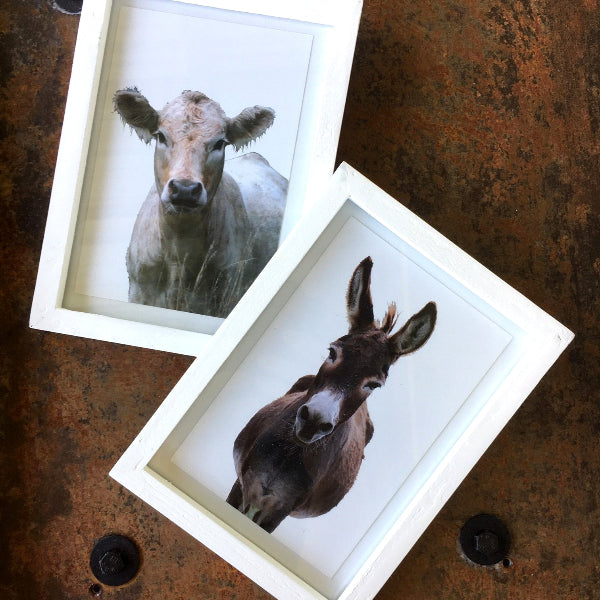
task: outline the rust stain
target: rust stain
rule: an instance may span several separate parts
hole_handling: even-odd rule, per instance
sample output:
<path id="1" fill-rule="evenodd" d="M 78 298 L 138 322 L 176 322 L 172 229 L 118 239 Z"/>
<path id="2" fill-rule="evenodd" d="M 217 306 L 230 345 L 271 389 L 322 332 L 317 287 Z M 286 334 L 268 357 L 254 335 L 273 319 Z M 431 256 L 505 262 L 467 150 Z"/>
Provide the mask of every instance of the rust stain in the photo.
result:
<path id="1" fill-rule="evenodd" d="M 448 598 L 526 598 L 531 599 L 595 597 L 600 568 L 591 549 L 599 547 L 600 454 L 594 451 L 600 432 L 600 178 L 600 7 L 597 1 L 464 0 L 412 1 L 365 0 L 338 154 L 492 270 L 577 332 L 575 341 L 509 423 L 377 596 L 377 600 Z M 136 539 L 144 553 L 144 565 L 136 583 L 117 592 L 120 598 L 267 600 L 268 594 L 107 477 L 109 470 L 191 362 L 188 358 L 28 330 L 27 324 L 62 121 L 78 19 L 52 10 L 50 1 L 6 0 L 0 7 L 0 166 L 0 251 L 4 275 L 0 292 L 3 359 L 0 363 L 0 433 L 5 449 L 0 470 L 5 518 L 0 527 L 9 556 L 0 563 L 0 596 L 8 600 L 39 597 L 64 600 L 86 598 L 91 581 L 87 563 L 95 539 L 114 530 Z M 456 550 L 458 531 L 466 519 L 482 510 L 500 514 L 514 536 L 513 567 L 507 571 L 481 571 L 463 564 Z"/>

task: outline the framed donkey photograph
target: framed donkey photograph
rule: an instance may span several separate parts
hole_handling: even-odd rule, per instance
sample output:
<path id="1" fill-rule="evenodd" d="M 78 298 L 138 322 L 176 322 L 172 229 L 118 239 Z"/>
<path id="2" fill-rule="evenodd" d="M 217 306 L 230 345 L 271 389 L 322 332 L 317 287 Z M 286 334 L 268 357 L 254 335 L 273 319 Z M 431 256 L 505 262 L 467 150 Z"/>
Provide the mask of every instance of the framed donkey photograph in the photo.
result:
<path id="1" fill-rule="evenodd" d="M 280 599 L 361 600 L 373 597 L 506 423 L 573 338 L 571 332 L 350 167 L 342 163 L 324 193 L 325 202 L 309 210 L 207 346 L 111 471 L 111 476 Z"/>
<path id="2" fill-rule="evenodd" d="M 195 355 L 236 305 L 312 201 L 318 198 L 333 169 L 362 2 L 336 0 L 278 3 L 268 0 L 101 0 L 84 4 L 30 323 L 36 328 Z"/>

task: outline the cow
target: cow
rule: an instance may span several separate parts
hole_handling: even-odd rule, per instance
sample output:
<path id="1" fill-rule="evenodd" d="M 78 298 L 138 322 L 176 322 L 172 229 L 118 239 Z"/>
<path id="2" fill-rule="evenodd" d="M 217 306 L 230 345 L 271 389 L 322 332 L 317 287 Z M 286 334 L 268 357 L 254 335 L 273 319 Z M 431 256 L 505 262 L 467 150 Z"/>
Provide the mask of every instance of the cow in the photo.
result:
<path id="1" fill-rule="evenodd" d="M 260 154 L 253 152 L 225 161 L 225 149 L 229 144 L 239 151 L 265 133 L 275 119 L 274 109 L 258 106 L 245 108 L 236 117 L 228 118 L 219 104 L 198 91 L 184 91 L 157 112 L 136 87 L 117 90 L 113 96 L 114 109 L 145 144 L 155 140 L 154 161 L 154 182 L 136 218 L 126 256 L 130 302 L 221 317 L 228 314 L 277 249 L 288 183 Z"/>

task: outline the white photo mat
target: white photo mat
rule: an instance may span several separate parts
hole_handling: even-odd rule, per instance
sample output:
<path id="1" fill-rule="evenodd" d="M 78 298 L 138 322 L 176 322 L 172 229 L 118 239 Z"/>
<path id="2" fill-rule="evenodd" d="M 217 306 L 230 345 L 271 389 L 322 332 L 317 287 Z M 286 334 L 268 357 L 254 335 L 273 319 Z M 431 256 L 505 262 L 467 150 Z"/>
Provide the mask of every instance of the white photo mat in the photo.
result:
<path id="1" fill-rule="evenodd" d="M 300 222 L 249 291 L 111 472 L 112 476 L 278 598 L 364 599 L 373 597 L 481 455 L 574 336 L 566 329 L 348 166 L 343 164 L 333 177 L 323 204 Z M 375 429 L 355 484 L 336 508 L 318 518 L 287 519 L 270 535 L 224 502 L 236 476 L 231 452 L 236 435 L 258 409 L 285 393 L 300 376 L 316 372 L 327 354 L 329 343 L 347 332 L 345 291 L 354 268 L 368 254 L 374 261 L 371 289 L 376 317 L 381 319 L 389 301 L 397 302 L 401 323 L 432 299 L 438 305 L 437 327 L 425 347 L 393 364 L 386 385 L 367 401 Z"/>
<path id="2" fill-rule="evenodd" d="M 226 150 L 228 159 L 250 151 L 260 152 L 289 182 L 281 239 L 285 238 L 309 203 L 315 199 L 333 170 L 362 1 L 310 1 L 297 6 L 263 0 L 244 2 L 240 0 L 98 0 L 83 7 L 47 225 L 30 321 L 31 327 L 181 353 L 195 355 L 223 321 L 215 317 L 129 303 L 125 255 L 136 215 L 153 181 L 153 144 L 146 146 L 121 123 L 111 104 L 115 90 L 136 86 L 157 109 L 186 89 L 202 91 L 219 103 L 230 117 L 253 104 L 273 107 L 277 118 L 266 134 L 243 151 Z"/>

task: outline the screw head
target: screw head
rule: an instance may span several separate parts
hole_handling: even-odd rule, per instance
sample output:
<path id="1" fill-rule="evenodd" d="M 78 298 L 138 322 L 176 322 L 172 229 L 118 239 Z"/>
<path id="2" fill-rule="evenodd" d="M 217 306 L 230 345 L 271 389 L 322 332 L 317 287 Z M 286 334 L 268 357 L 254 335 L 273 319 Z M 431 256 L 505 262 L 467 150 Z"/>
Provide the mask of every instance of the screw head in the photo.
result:
<path id="1" fill-rule="evenodd" d="M 498 535 L 492 531 L 484 530 L 474 536 L 474 546 L 476 550 L 484 554 L 492 554 L 498 552 L 500 545 L 500 543 Z"/>
<path id="2" fill-rule="evenodd" d="M 81 13 L 82 8 L 83 0 L 55 0 L 55 7 L 62 12 L 69 14 L 77 14 Z"/>
<path id="3" fill-rule="evenodd" d="M 110 550 L 101 557 L 99 561 L 99 565 L 102 572 L 107 575 L 114 575 L 122 572 L 125 567 L 125 563 L 120 551 L 116 550 Z"/>
<path id="4" fill-rule="evenodd" d="M 90 555 L 90 567 L 97 580 L 108 586 L 118 586 L 126 584 L 133 579 L 139 570 L 140 560 L 138 548 L 130 539 L 120 535 L 109 535 L 100 539 L 95 545 Z"/>
<path id="5" fill-rule="evenodd" d="M 485 514 L 481 514 L 473 517 L 464 524 L 461 530 L 459 540 L 461 548 L 467 558 L 475 564 L 486 566 L 494 565 L 507 558 L 510 547 L 511 540 L 509 532 L 505 524 L 496 517 Z"/>

